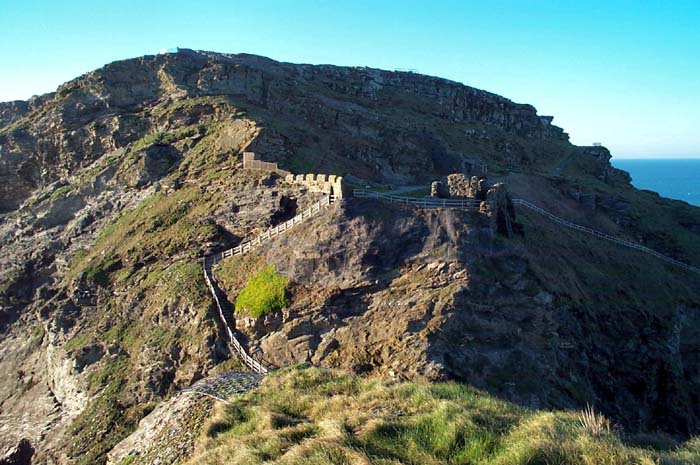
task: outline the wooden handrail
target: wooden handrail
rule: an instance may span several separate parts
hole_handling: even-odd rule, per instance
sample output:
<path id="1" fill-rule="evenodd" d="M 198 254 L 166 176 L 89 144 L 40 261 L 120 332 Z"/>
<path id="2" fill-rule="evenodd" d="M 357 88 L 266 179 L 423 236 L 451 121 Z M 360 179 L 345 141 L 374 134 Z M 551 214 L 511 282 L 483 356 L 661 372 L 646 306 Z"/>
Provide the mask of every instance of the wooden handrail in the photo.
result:
<path id="1" fill-rule="evenodd" d="M 476 199 L 450 199 L 428 198 L 417 198 L 393 195 L 365 189 L 353 189 L 353 196 L 360 198 L 370 198 L 386 200 L 392 203 L 396 203 L 407 204 L 429 209 L 436 208 L 454 209 L 475 210 L 480 210 L 483 201 Z"/>
<path id="2" fill-rule="evenodd" d="M 654 250 L 639 244 L 629 241 L 568 221 L 553 214 L 523 199 L 513 199 L 514 206 L 522 206 L 543 216 L 556 223 L 568 228 L 584 232 L 620 245 L 647 253 L 657 258 L 682 268 L 688 271 L 700 274 L 700 269 L 687 264 L 662 254 Z"/>
<path id="3" fill-rule="evenodd" d="M 267 374 L 271 366 L 266 366 L 263 361 L 248 354 L 235 334 L 234 330 L 228 325 L 215 285 L 215 281 L 211 269 L 224 259 L 232 256 L 246 253 L 266 240 L 288 230 L 323 211 L 325 207 L 329 207 L 336 199 L 332 196 L 328 196 L 313 205 L 303 213 L 262 233 L 253 239 L 219 253 L 207 256 L 202 259 L 205 281 L 216 305 L 220 320 L 227 334 L 231 346 L 243 363 L 256 373 Z"/>
<path id="4" fill-rule="evenodd" d="M 647 247 L 583 226 L 573 223 L 557 216 L 523 199 L 513 199 L 513 205 L 524 207 L 541 215 L 565 227 L 584 232 L 620 245 L 641 251 L 648 254 L 689 271 L 700 274 L 700 269 L 669 257 Z M 428 198 L 420 199 L 393 195 L 365 189 L 354 189 L 353 196 L 361 198 L 372 198 L 384 200 L 394 203 L 401 203 L 415 205 L 422 208 L 447 208 L 471 210 L 480 210 L 481 201 L 472 199 L 436 199 Z M 506 215 L 507 226 L 510 228 L 509 220 Z"/>

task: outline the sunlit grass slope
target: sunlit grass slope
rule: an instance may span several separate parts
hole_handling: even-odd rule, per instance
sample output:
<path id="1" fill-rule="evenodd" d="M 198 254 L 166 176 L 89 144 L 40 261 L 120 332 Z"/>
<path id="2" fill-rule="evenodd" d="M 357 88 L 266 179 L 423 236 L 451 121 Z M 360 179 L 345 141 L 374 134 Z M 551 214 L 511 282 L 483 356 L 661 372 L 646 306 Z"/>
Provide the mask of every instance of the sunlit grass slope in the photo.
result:
<path id="1" fill-rule="evenodd" d="M 695 439 L 680 445 L 667 437 L 648 435 L 624 435 L 599 414 L 585 415 L 581 412 L 551 412 L 527 410 L 494 398 L 467 386 L 451 383 L 420 384 L 403 382 L 390 383 L 371 378 L 361 378 L 344 372 L 305 367 L 286 369 L 267 377 L 261 387 L 245 396 L 232 398 L 230 404 L 221 403 L 202 433 L 190 464 L 383 464 L 494 464 L 498 465 L 553 464 L 700 464 L 700 440 Z"/>

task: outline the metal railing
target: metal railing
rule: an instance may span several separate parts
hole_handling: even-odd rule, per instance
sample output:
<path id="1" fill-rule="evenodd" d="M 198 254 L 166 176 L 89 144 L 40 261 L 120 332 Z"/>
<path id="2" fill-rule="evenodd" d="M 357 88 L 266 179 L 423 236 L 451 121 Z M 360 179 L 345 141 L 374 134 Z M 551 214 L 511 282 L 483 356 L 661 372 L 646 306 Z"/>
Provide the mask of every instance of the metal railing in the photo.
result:
<path id="1" fill-rule="evenodd" d="M 513 199 L 513 204 L 517 206 L 522 206 L 543 216 L 554 222 L 571 229 L 578 230 L 623 246 L 644 252 L 660 259 L 689 271 L 700 274 L 700 269 L 687 264 L 664 255 L 654 250 L 636 243 L 619 238 L 566 220 L 555 215 L 523 199 Z"/>
<path id="2" fill-rule="evenodd" d="M 423 198 L 418 198 L 394 195 L 365 189 L 354 189 L 353 192 L 354 197 L 379 199 L 387 201 L 391 203 L 407 204 L 422 208 L 438 208 L 453 209 L 476 210 L 480 210 L 483 201 L 476 199 L 442 199 L 429 197 Z"/>

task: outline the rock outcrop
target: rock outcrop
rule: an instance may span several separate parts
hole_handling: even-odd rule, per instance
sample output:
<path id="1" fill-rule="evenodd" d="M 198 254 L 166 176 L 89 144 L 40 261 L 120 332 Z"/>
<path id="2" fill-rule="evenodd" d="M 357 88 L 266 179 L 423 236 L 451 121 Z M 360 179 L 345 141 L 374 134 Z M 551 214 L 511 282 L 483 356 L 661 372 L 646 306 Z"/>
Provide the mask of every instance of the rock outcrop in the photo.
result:
<path id="1" fill-rule="evenodd" d="M 156 465 L 168 465 L 180 463 L 192 454 L 197 434 L 205 421 L 211 413 L 213 401 L 209 398 L 190 393 L 181 393 L 162 403 L 139 423 L 138 430 L 115 446 L 107 456 L 107 465 L 118 465 L 131 458 L 141 464 Z"/>
<path id="2" fill-rule="evenodd" d="M 182 50 L 178 53 L 113 63 L 61 86 L 58 91 L 31 102 L 12 102 L 1 107 L 0 156 L 0 211 L 13 210 L 37 188 L 45 186 L 92 162 L 107 152 L 126 147 L 148 133 L 166 130 L 170 127 L 194 124 L 250 112 L 265 118 L 278 119 L 294 118 L 313 131 L 319 128 L 324 130 L 315 136 L 304 130 L 281 137 L 272 129 L 250 147 L 262 157 L 281 162 L 290 161 L 296 151 L 314 147 L 325 152 L 326 156 L 307 160 L 315 165 L 312 172 L 331 172 L 330 165 L 380 179 L 395 181 L 423 180 L 431 171 L 447 175 L 455 166 L 474 163 L 472 158 L 465 158 L 432 128 L 421 124 L 421 114 L 431 113 L 445 124 L 454 125 L 454 132 L 484 140 L 483 156 L 501 150 L 509 136 L 527 139 L 565 141 L 567 136 L 558 128 L 542 120 L 531 105 L 517 104 L 497 95 L 439 78 L 365 68 L 293 65 L 246 55 L 230 55 Z M 183 97 L 202 96 L 229 96 L 239 100 L 244 109 L 227 109 L 222 105 L 201 104 L 188 108 L 176 108 L 170 115 L 149 113 L 148 109 L 165 93 L 174 102 Z M 527 146 L 521 146 L 522 156 L 532 157 Z M 514 153 L 509 149 L 508 160 Z"/>
<path id="3" fill-rule="evenodd" d="M 0 465 L 31 465 L 32 461 L 32 457 L 34 454 L 34 449 L 28 439 L 22 439 L 15 447 L 8 451 L 4 457 L 0 458 Z"/>

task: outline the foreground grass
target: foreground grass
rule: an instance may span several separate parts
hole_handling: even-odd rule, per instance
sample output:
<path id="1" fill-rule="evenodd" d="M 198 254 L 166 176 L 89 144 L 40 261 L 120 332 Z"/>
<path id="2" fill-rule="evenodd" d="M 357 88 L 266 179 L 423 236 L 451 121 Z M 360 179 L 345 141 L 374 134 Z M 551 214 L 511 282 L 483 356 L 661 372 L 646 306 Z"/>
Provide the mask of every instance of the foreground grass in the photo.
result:
<path id="1" fill-rule="evenodd" d="M 360 378 L 343 372 L 311 368 L 289 368 L 269 376 L 260 388 L 244 396 L 231 398 L 231 404 L 220 404 L 202 433 L 189 464 L 289 464 L 495 464 L 499 465 L 552 464 L 621 464 L 685 464 L 700 463 L 700 442 L 696 439 L 679 446 L 669 438 L 653 436 L 626 437 L 609 428 L 597 428 L 576 412 L 550 412 L 526 410 L 466 386 L 452 383 L 419 384 L 411 383 L 388 383 L 369 378 Z"/>

